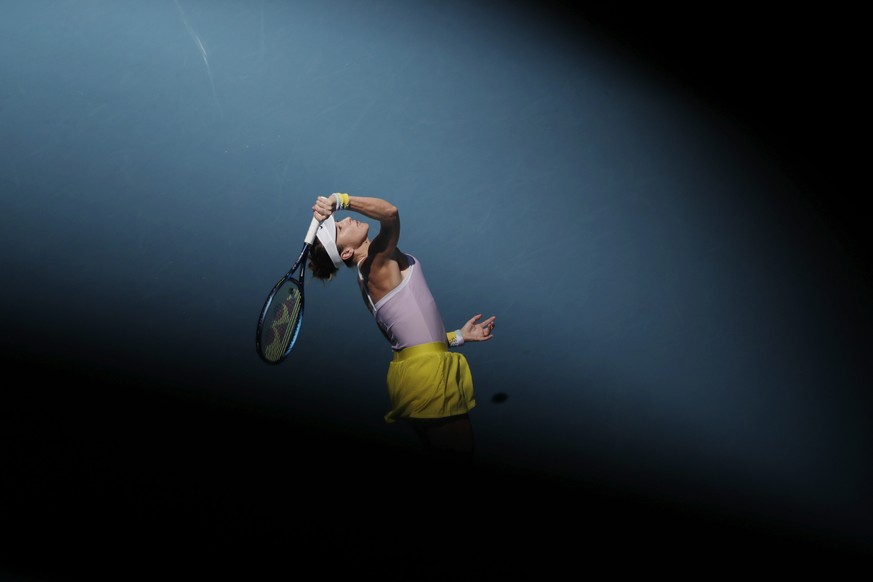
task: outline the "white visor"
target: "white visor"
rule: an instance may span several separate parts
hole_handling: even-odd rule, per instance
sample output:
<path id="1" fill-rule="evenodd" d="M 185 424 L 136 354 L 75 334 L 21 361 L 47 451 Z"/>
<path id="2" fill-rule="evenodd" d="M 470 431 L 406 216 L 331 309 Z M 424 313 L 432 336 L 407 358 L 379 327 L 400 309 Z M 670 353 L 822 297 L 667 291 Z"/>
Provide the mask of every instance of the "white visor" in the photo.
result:
<path id="1" fill-rule="evenodd" d="M 317 229 L 316 236 L 326 250 L 332 261 L 335 267 L 340 268 L 343 263 L 336 244 L 336 224 L 333 216 L 331 216 L 321 223 Z"/>

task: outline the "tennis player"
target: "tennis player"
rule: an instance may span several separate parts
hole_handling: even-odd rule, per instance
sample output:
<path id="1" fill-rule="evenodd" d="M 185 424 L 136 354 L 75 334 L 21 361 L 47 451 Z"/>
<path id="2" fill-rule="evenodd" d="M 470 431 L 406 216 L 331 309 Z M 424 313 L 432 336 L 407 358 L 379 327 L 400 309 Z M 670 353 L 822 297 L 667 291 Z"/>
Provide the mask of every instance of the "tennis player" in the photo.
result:
<path id="1" fill-rule="evenodd" d="M 408 420 L 428 452 L 470 455 L 475 451 L 472 427 L 468 413 L 476 406 L 472 376 L 466 359 L 461 353 L 448 349 L 469 342 L 479 342 L 491 340 L 495 322 L 494 316 L 481 321 L 482 314 L 475 315 L 459 329 L 447 333 L 419 261 L 399 249 L 400 223 L 398 208 L 383 199 L 335 193 L 327 197 L 318 197 L 313 207 L 313 217 L 322 222 L 310 253 L 309 265 L 314 277 L 329 282 L 343 265 L 357 268 L 357 280 L 365 303 L 394 352 L 387 379 L 391 408 L 384 418 L 389 424 L 401 419 Z M 369 224 L 348 217 L 337 222 L 333 215 L 340 210 L 353 211 L 380 223 L 379 232 L 373 239 L 369 239 Z"/>

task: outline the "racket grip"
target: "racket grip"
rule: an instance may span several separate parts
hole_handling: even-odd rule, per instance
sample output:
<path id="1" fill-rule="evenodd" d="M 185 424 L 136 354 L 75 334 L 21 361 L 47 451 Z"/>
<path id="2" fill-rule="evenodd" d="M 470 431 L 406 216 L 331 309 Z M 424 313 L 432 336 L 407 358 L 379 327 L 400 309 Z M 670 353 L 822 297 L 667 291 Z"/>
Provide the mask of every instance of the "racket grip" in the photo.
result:
<path id="1" fill-rule="evenodd" d="M 306 237 L 304 241 L 306 245 L 311 245 L 314 241 L 318 227 L 320 223 L 317 219 L 313 217 L 308 231 Z"/>

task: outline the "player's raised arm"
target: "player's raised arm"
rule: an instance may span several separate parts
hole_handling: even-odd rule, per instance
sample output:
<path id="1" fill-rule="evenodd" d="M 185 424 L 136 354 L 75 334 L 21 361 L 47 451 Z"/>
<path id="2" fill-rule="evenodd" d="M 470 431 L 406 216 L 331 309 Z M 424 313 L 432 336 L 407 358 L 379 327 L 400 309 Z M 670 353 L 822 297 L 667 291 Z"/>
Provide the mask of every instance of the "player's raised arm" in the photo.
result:
<path id="1" fill-rule="evenodd" d="M 386 255 L 390 257 L 396 247 L 399 240 L 400 230 L 399 212 L 396 206 L 383 199 L 372 197 L 349 196 L 348 210 L 357 212 L 380 223 L 380 231 L 373 240 L 368 253 L 368 260 L 378 260 L 380 255 Z"/>
<path id="2" fill-rule="evenodd" d="M 395 255 L 400 235 L 400 221 L 398 207 L 383 199 L 374 197 L 367 197 L 349 196 L 347 210 L 354 211 L 379 222 L 380 226 L 379 232 L 372 240 L 367 251 L 367 255 L 360 268 L 367 277 L 370 285 L 382 291 L 386 292 L 399 284 L 401 278 L 400 269 Z"/>

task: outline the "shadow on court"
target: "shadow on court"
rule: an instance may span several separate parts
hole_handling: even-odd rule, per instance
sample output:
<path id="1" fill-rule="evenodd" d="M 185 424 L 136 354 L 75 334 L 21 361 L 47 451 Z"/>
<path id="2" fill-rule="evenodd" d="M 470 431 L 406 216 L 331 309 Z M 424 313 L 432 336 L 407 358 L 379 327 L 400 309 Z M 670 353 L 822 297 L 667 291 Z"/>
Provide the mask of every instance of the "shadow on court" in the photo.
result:
<path id="1" fill-rule="evenodd" d="M 607 484 L 597 486 L 507 466 L 432 461 L 417 452 L 385 445 L 302 419 L 273 416 L 220 402 L 172 396 L 125 379 L 71 368 L 48 370 L 20 360 L 7 363 L 19 378 L 5 390 L 3 410 L 3 539 L 0 571 L 48 580 L 149 577 L 164 574 L 241 572 L 256 577 L 268 572 L 293 575 L 374 575 L 386 579 L 536 579 L 561 572 L 670 567 L 672 571 L 702 572 L 739 570 L 754 564 L 784 568 L 830 564 L 850 565 L 862 555 L 753 523 L 734 523 L 675 505 L 618 495 Z"/>

